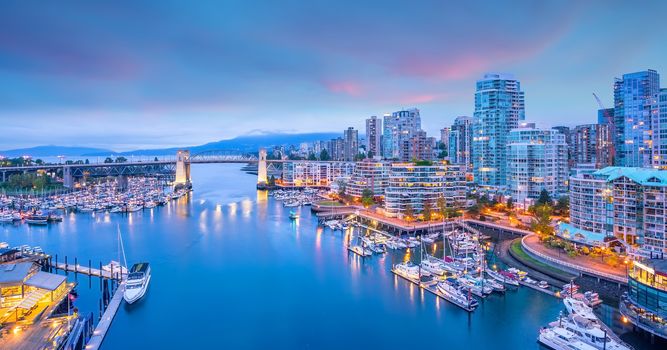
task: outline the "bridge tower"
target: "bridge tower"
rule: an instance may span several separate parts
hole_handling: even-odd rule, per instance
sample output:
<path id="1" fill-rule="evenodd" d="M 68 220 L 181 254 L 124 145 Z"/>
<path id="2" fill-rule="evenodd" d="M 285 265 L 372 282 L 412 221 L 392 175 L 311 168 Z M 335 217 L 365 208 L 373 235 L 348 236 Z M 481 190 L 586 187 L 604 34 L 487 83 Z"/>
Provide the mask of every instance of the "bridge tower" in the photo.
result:
<path id="1" fill-rule="evenodd" d="M 191 185 L 190 166 L 191 166 L 190 159 L 190 150 L 178 150 L 176 157 L 176 170 L 175 177 L 174 186 L 183 186 L 188 187 Z"/>
<path id="2" fill-rule="evenodd" d="M 71 167 L 67 166 L 63 167 L 63 186 L 67 188 L 72 188 L 74 184 L 74 179 L 71 172 Z"/>
<path id="3" fill-rule="evenodd" d="M 268 185 L 267 168 L 267 150 L 263 148 L 259 150 L 258 173 L 257 184 L 258 188 L 264 187 Z"/>

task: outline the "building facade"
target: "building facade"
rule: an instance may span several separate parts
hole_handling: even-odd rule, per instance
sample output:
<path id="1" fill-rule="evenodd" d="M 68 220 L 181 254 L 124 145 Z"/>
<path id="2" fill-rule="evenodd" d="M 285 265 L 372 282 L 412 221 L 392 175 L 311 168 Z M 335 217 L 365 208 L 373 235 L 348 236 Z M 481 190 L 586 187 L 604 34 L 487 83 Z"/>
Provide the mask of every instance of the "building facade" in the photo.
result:
<path id="1" fill-rule="evenodd" d="M 395 163 L 390 166 L 389 179 L 389 184 L 385 192 L 385 212 L 387 216 L 403 218 L 411 212 L 415 216 L 422 214 L 425 207 L 430 206 L 433 211 L 438 210 L 438 199 L 442 197 L 449 208 L 461 208 L 465 203 L 466 188 L 465 173 L 462 166 L 447 165 L 443 163 L 433 163 L 426 165 L 417 165 L 418 163 Z"/>
<path id="2" fill-rule="evenodd" d="M 652 167 L 660 169 L 667 169 L 667 89 L 661 89 L 659 93 L 653 98 L 651 111 L 652 139 L 652 155 L 651 157 Z"/>
<path id="3" fill-rule="evenodd" d="M 374 161 L 366 158 L 365 160 L 355 163 L 355 167 L 352 175 L 346 187 L 347 191 L 346 193 L 356 198 L 361 198 L 364 191 L 367 189 L 371 191 L 375 197 L 384 197 L 387 186 L 388 188 L 390 163 L 383 161 Z"/>
<path id="4" fill-rule="evenodd" d="M 615 141 L 616 159 L 616 165 L 630 167 L 646 167 L 652 164 L 651 108 L 652 100 L 659 92 L 659 75 L 654 69 L 640 72 L 624 74 L 622 79 L 616 79 L 614 86 L 614 124 L 616 135 Z"/>
<path id="5" fill-rule="evenodd" d="M 435 140 L 433 137 L 428 137 L 425 131 L 420 130 L 415 132 L 414 132 L 412 136 L 403 140 L 400 149 L 399 161 L 404 162 L 408 162 L 418 160 L 431 160 L 434 158 Z"/>
<path id="6" fill-rule="evenodd" d="M 382 124 L 382 120 L 376 116 L 372 116 L 368 119 L 366 119 L 366 147 L 367 155 L 374 157 L 382 157 L 381 148 Z"/>
<path id="7" fill-rule="evenodd" d="M 474 119 L 466 116 L 458 116 L 455 120 L 451 128 L 448 153 L 451 163 L 456 164 L 461 164 L 465 165 L 466 172 L 472 172 L 472 144 Z"/>
<path id="8" fill-rule="evenodd" d="M 343 138 L 344 142 L 343 147 L 343 158 L 342 160 L 347 162 L 354 161 L 359 152 L 359 147 L 358 130 L 351 127 L 347 128 L 349 129 L 344 130 L 344 134 Z"/>
<path id="9" fill-rule="evenodd" d="M 389 160 L 394 159 L 398 160 L 401 156 L 401 146 L 417 132 L 421 130 L 421 121 L 419 109 L 414 108 L 406 110 L 398 111 L 384 116 L 383 125 L 382 146 L 383 158 Z"/>
<path id="10" fill-rule="evenodd" d="M 347 179 L 351 177 L 353 173 L 355 165 L 353 162 L 329 162 L 307 161 L 293 161 L 283 163 L 282 178 L 280 184 L 285 187 L 324 187 L 329 186 L 338 179 Z"/>
<path id="11" fill-rule="evenodd" d="M 534 199 L 538 198 L 542 190 L 547 190 L 553 199 L 567 192 L 568 169 L 567 160 L 567 144 L 565 140 L 565 135 L 554 129 L 536 129 L 532 123 L 510 131 L 507 138 L 507 181 L 509 192 L 516 203 L 524 203 L 529 199 Z"/>
<path id="12" fill-rule="evenodd" d="M 478 185 L 496 187 L 505 186 L 507 182 L 507 138 L 509 131 L 518 127 L 520 121 L 525 120 L 524 94 L 521 90 L 519 81 L 510 76 L 499 74 L 486 74 L 482 80 L 477 81 L 476 86 L 474 116 L 476 120 L 473 135 L 473 159 L 474 180 Z"/>
<path id="13" fill-rule="evenodd" d="M 593 164 L 598 169 L 613 165 L 612 163 L 613 147 L 612 137 L 609 124 L 586 124 L 576 126 L 571 133 L 572 147 L 572 166 L 577 166 L 583 164 Z"/>
<path id="14" fill-rule="evenodd" d="M 661 259 L 649 259 L 639 262 L 635 262 L 632 267 L 628 272 L 628 293 L 622 297 L 619 307 L 619 310 L 622 316 L 638 328 L 667 340 L 667 260 Z"/>

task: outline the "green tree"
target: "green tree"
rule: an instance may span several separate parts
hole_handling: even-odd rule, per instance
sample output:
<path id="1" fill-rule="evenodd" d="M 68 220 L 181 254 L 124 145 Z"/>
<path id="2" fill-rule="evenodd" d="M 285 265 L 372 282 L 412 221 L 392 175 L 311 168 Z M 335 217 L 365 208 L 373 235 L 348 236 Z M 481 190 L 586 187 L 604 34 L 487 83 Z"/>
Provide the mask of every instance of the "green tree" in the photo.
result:
<path id="1" fill-rule="evenodd" d="M 554 229 L 551 223 L 551 216 L 554 209 L 549 205 L 544 204 L 542 205 L 536 205 L 531 207 L 530 210 L 534 217 L 531 221 L 531 230 L 541 235 L 551 235 L 554 233 Z"/>
<path id="2" fill-rule="evenodd" d="M 158 157 L 155 157 L 154 160 L 156 163 L 158 161 Z"/>
<path id="3" fill-rule="evenodd" d="M 422 214 L 425 221 L 430 221 L 432 217 L 433 209 L 431 204 L 430 201 L 426 200 L 425 200 L 423 204 L 423 209 Z"/>
<path id="4" fill-rule="evenodd" d="M 372 159 L 375 155 L 373 151 L 368 151 L 367 154 L 367 158 L 371 159 L 371 157 Z"/>
<path id="5" fill-rule="evenodd" d="M 89 159 L 85 159 L 85 164 L 90 164 Z"/>
<path id="6" fill-rule="evenodd" d="M 117 157 L 115 161 L 117 163 L 122 163 L 127 162 L 127 158 L 126 158 L 122 156 L 118 157 Z"/>
<path id="7" fill-rule="evenodd" d="M 567 215 L 569 212 L 569 197 L 567 196 L 563 196 L 559 197 L 556 204 L 554 208 L 556 212 L 563 216 Z"/>
<path id="8" fill-rule="evenodd" d="M 444 197 L 445 196 L 439 196 L 436 203 L 439 213 L 443 218 L 447 216 L 448 218 L 447 205 L 446 201 Z"/>
<path id="9" fill-rule="evenodd" d="M 511 210 L 514 209 L 514 201 L 512 197 L 509 197 L 506 202 L 506 205 L 507 209 Z"/>
<path id="10" fill-rule="evenodd" d="M 403 215 L 409 220 L 413 218 L 414 216 L 414 209 L 410 203 L 406 204 Z"/>
<path id="11" fill-rule="evenodd" d="M 447 151 L 443 151 L 445 150 L 439 152 L 438 157 L 439 159 L 443 159 L 447 157 L 448 155 Z"/>
<path id="12" fill-rule="evenodd" d="M 312 161 L 316 161 L 317 159 L 316 155 L 314 153 L 310 153 L 308 157 L 308 160 Z"/>
<path id="13" fill-rule="evenodd" d="M 546 189 L 542 189 L 542 191 L 540 193 L 538 200 L 536 201 L 536 205 L 552 205 L 553 201 L 549 193 Z"/>
<path id="14" fill-rule="evenodd" d="M 327 150 L 328 149 L 322 149 L 322 151 L 320 153 L 320 160 L 325 161 L 326 161 L 330 160 L 330 156 Z"/>
<path id="15" fill-rule="evenodd" d="M 106 159 L 105 157 L 104 163 L 113 163 L 114 161 L 111 157 L 107 157 Z"/>
<path id="16" fill-rule="evenodd" d="M 373 205 L 374 203 L 374 198 L 373 200 L 374 195 L 372 191 L 367 188 L 362 191 L 362 196 L 361 200 L 364 207 L 369 207 Z"/>

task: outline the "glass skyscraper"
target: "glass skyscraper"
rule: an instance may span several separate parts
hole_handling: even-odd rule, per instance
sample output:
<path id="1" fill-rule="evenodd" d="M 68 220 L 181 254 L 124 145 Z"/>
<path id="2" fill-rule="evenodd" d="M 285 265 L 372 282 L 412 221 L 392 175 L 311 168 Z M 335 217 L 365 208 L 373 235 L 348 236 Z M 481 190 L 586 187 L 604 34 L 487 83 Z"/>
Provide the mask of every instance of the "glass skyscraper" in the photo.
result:
<path id="1" fill-rule="evenodd" d="M 497 187 L 507 185 L 507 137 L 510 130 L 518 127 L 520 121 L 525 120 L 524 94 L 521 90 L 519 81 L 508 75 L 496 74 L 486 74 L 482 80 L 477 81 L 476 86 L 474 116 L 476 120 L 473 130 L 473 170 L 475 182 L 480 185 Z"/>
<path id="2" fill-rule="evenodd" d="M 382 144 L 383 158 L 388 159 L 400 159 L 402 152 L 402 146 L 421 129 L 421 124 L 420 113 L 418 109 L 415 108 L 396 112 L 389 114 L 384 115 L 383 127 Z"/>

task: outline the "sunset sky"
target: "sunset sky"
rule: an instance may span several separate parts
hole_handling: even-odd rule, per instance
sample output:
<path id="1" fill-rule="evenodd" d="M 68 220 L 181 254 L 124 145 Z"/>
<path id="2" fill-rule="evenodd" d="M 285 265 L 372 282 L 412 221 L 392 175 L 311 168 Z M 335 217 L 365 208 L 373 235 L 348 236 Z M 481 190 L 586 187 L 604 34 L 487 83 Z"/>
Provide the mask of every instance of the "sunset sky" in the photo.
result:
<path id="1" fill-rule="evenodd" d="M 595 92 L 611 107 L 613 77 L 650 68 L 667 75 L 667 27 L 664 22 L 667 1 L 470 1 L 201 1 L 2 1 L 0 11 L 0 149 L 50 144 L 105 147 L 117 150 L 199 144 L 240 135 L 273 132 L 341 131 L 350 125 L 363 130 L 364 118 L 410 107 L 421 108 L 424 129 L 435 136 L 438 129 L 450 125 L 457 115 L 473 115 L 474 82 L 488 71 L 512 73 L 521 83 L 526 96 L 526 117 L 547 126 L 595 122 L 597 105 L 591 93 Z"/>

